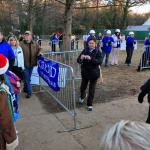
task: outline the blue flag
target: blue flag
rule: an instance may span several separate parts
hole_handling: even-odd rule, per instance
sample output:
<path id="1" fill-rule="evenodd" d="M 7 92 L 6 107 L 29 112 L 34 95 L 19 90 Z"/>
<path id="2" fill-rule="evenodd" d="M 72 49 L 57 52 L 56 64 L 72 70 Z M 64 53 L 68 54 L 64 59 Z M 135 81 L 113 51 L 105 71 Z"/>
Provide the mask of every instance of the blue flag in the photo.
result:
<path id="1" fill-rule="evenodd" d="M 49 86 L 51 88 L 55 91 L 59 91 L 60 89 L 58 85 L 58 80 L 59 68 L 59 64 L 57 63 L 52 62 L 54 61 L 48 60 L 48 61 L 43 58 L 44 57 L 39 57 L 38 60 L 38 71 L 39 75 Z"/>

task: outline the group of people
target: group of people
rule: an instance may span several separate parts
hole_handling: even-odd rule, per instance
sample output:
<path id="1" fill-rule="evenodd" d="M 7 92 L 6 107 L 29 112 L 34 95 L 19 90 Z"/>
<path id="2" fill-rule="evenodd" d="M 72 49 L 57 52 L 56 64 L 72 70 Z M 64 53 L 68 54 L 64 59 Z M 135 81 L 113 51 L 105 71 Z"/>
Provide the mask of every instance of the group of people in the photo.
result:
<path id="1" fill-rule="evenodd" d="M 85 48 L 84 49 L 80 54 L 77 59 L 77 61 L 81 66 L 81 73 L 82 79 L 80 88 L 80 92 L 79 103 L 82 104 L 87 96 L 87 108 L 88 111 L 92 111 L 93 107 L 93 101 L 95 90 L 96 83 L 98 79 L 100 76 L 100 70 L 101 72 L 100 65 L 101 65 L 103 61 L 104 55 L 106 55 L 105 66 L 109 65 L 108 64 L 109 53 L 111 52 L 111 48 L 113 47 L 112 65 L 114 64 L 118 64 L 118 60 L 116 63 L 116 55 L 118 59 L 118 55 L 121 41 L 121 37 L 118 37 L 119 30 L 116 30 L 116 38 L 110 37 L 111 33 L 108 29 L 107 34 L 107 36 L 102 38 L 100 42 L 102 42 L 102 54 L 99 48 L 97 48 L 97 45 L 96 38 L 92 35 L 89 36 L 85 44 Z M 109 129 L 108 130 L 104 135 L 101 142 L 100 146 L 100 150 L 146 150 L 150 149 L 150 114 L 150 107 L 149 105 L 148 119 L 147 117 L 146 123 L 126 120 L 122 120 L 118 122 Z M 125 64 L 130 65 L 133 52 L 134 48 L 135 41 L 133 37 L 133 32 L 131 32 L 129 37 L 127 38 L 126 43 L 127 58 L 126 59 Z M 141 87 L 141 91 L 139 94 L 138 98 L 139 104 L 143 102 L 145 96 L 147 95 L 148 102 L 150 103 L 150 77 L 147 82 Z M 89 83 L 89 90 L 88 95 L 86 94 L 86 90 Z M 150 41 L 150 37 L 144 42 Z"/>
<path id="2" fill-rule="evenodd" d="M 113 65 L 120 65 L 118 64 L 119 60 L 119 52 L 121 47 L 122 41 L 123 43 L 123 38 L 122 38 L 120 29 L 116 29 L 113 35 L 111 32 L 111 30 L 107 30 L 105 35 L 101 35 L 103 34 L 99 33 L 98 38 L 96 38 L 96 32 L 94 30 L 90 30 L 89 34 L 85 42 L 84 47 L 85 49 L 88 45 L 89 39 L 91 39 L 91 37 L 93 37 L 98 40 L 97 41 L 97 48 L 100 49 L 101 53 L 101 65 L 103 62 L 105 56 L 105 67 L 108 67 L 109 65 L 109 57 L 111 53 L 111 57 L 110 64 Z M 126 54 L 127 54 L 125 62 L 128 66 L 130 66 L 132 58 L 133 52 L 134 51 L 136 42 L 134 32 L 129 32 L 129 34 L 126 39 Z M 145 48 L 143 52 L 143 56 L 141 61 L 140 62 L 142 61 L 142 65 L 145 65 L 147 60 L 150 62 L 150 48 Z M 150 32 L 147 38 L 146 36 L 146 38 L 144 42 L 144 46 L 150 47 Z M 138 70 L 140 69 L 141 65 L 141 63 L 139 63 Z"/>
<path id="3" fill-rule="evenodd" d="M 111 31 L 109 30 L 108 29 L 105 36 L 99 35 L 98 42 L 96 41 L 95 32 L 94 30 L 90 30 L 89 35 L 84 45 L 84 49 L 83 50 L 80 54 L 77 59 L 77 61 L 81 66 L 81 75 L 82 79 L 80 88 L 80 92 L 79 103 L 83 103 L 86 97 L 87 97 L 87 107 L 88 111 L 92 111 L 93 100 L 97 81 L 101 74 L 101 71 L 100 66 L 102 65 L 104 57 L 105 57 L 105 67 L 107 67 L 109 62 L 109 56 L 112 51 L 111 65 L 118 65 L 118 60 L 122 39 L 120 32 L 120 29 L 116 29 L 114 35 L 111 35 Z M 126 48 L 127 56 L 125 62 L 128 66 L 131 64 L 131 61 L 134 49 L 135 41 L 134 36 L 134 32 L 129 32 L 129 35 L 126 40 Z M 144 44 L 150 46 L 150 35 L 149 33 L 149 37 L 146 39 Z M 87 96 L 86 91 L 88 84 L 89 82 L 89 92 Z M 150 55 L 150 50 L 149 53 Z"/>
<path id="4" fill-rule="evenodd" d="M 31 84 L 30 84 L 33 67 L 37 65 L 37 59 L 40 54 L 41 49 L 39 45 L 32 40 L 32 34 L 30 31 L 26 31 L 20 43 L 15 35 L 10 35 L 7 42 L 5 39 L 2 31 L 0 31 L 0 103 L 0 150 L 14 150 L 15 148 L 18 144 L 17 131 L 15 128 L 15 124 L 16 122 L 19 118 L 19 108 L 18 103 L 19 99 L 19 95 L 21 91 L 21 81 L 25 82 L 24 83 L 24 87 L 23 90 L 26 94 L 26 98 L 30 98 L 32 94 L 32 89 Z"/>

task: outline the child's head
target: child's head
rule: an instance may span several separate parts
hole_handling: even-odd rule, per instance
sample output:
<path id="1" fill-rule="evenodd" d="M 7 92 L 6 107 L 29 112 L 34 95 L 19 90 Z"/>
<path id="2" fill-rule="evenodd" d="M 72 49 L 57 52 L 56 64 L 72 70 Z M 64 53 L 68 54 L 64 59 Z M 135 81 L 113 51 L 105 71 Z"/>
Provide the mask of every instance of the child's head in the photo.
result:
<path id="1" fill-rule="evenodd" d="M 104 136 L 102 140 L 101 147 L 100 149 L 103 150 L 146 150 L 150 149 L 150 125 L 145 123 L 139 122 L 130 121 L 122 120 L 114 125 L 114 126 L 110 128 Z"/>
<path id="2" fill-rule="evenodd" d="M 90 39 L 88 43 L 89 50 L 90 49 L 94 49 L 96 46 L 96 39 L 94 37 Z"/>
<path id="3" fill-rule="evenodd" d="M 4 79 L 3 74 L 5 74 L 8 69 L 9 65 L 8 59 L 7 59 L 4 55 L 0 54 L 0 84 L 4 82 L 3 81 Z"/>

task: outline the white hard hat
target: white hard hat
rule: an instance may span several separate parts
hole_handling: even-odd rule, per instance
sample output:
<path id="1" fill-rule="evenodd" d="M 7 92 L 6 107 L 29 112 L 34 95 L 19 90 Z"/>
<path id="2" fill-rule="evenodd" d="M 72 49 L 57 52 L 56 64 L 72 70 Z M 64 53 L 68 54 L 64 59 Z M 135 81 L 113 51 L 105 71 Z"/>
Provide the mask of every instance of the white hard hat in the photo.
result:
<path id="1" fill-rule="evenodd" d="M 95 30 L 90 30 L 89 34 L 90 33 L 91 34 L 95 34 Z"/>
<path id="2" fill-rule="evenodd" d="M 111 34 L 111 30 L 107 30 L 106 34 L 109 34 L 107 35 Z"/>
<path id="3" fill-rule="evenodd" d="M 117 29 L 114 31 L 120 33 L 120 29 Z"/>
<path id="4" fill-rule="evenodd" d="M 129 32 L 129 35 L 134 35 L 134 32 Z"/>

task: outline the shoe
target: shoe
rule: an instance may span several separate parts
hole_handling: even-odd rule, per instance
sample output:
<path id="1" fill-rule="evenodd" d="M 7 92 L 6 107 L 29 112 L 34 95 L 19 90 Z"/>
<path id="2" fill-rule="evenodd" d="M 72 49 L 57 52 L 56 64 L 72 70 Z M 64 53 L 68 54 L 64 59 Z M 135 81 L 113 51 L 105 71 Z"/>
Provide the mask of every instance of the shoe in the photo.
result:
<path id="1" fill-rule="evenodd" d="M 87 110 L 90 111 L 92 111 L 93 107 L 92 106 L 88 106 Z"/>
<path id="2" fill-rule="evenodd" d="M 82 104 L 83 104 L 84 101 L 87 96 L 87 93 L 86 95 L 82 100 L 80 96 L 79 98 L 79 103 Z"/>
<path id="3" fill-rule="evenodd" d="M 31 96 L 31 94 L 27 94 L 26 97 L 26 98 L 30 98 Z"/>

